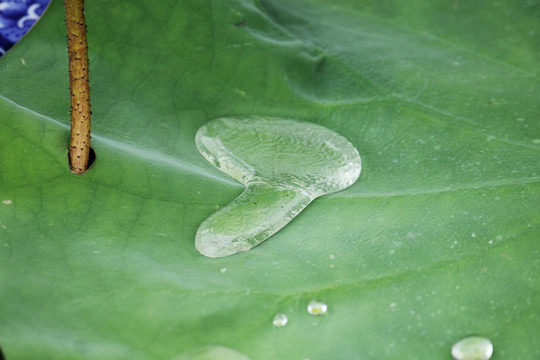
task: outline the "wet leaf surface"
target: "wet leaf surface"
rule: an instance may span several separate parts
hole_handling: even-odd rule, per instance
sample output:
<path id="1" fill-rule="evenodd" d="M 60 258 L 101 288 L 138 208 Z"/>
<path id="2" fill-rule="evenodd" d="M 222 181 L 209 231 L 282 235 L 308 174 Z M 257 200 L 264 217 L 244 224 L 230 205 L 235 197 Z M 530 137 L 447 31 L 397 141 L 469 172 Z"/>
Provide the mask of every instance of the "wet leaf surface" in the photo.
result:
<path id="1" fill-rule="evenodd" d="M 67 163 L 69 108 L 67 62 L 62 3 L 56 0 L 31 33 L 0 60 L 0 343 L 8 359 L 168 359 L 215 344 L 231 348 L 253 359 L 451 359 L 450 346 L 465 336 L 479 333 L 494 344 L 494 359 L 536 359 L 540 357 L 538 212 L 540 159 L 539 4 L 536 0 L 478 2 L 444 1 L 376 2 L 305 0 L 269 1 L 232 0 L 220 1 L 87 2 L 93 113 L 93 146 L 98 158 L 86 176 L 71 175 Z M 363 169 L 359 182 L 344 191 L 317 199 L 293 221 L 266 242 L 248 252 L 221 259 L 204 258 L 194 248 L 195 231 L 204 219 L 239 195 L 243 187 L 211 166 L 198 152 L 194 142 L 196 130 L 213 118 L 234 114 L 293 118 L 322 125 L 347 138 L 361 152 Z M 327 314 L 314 318 L 305 309 L 312 299 L 328 304 Z M 271 322 L 277 313 L 287 314 L 288 325 L 277 329 Z"/>

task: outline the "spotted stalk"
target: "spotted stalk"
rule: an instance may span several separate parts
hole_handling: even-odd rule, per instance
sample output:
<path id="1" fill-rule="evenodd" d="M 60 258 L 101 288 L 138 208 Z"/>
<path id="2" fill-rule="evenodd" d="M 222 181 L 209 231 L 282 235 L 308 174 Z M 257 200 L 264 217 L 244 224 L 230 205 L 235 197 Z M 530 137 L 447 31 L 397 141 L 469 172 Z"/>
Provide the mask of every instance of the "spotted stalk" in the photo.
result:
<path id="1" fill-rule="evenodd" d="M 86 26 L 84 10 L 84 0 L 64 0 L 67 31 L 69 66 L 70 86 L 71 134 L 69 150 L 69 163 L 71 171 L 76 174 L 83 174 L 87 169 L 89 164 L 90 154 L 90 124 L 91 120 L 88 55 L 86 32 Z"/>

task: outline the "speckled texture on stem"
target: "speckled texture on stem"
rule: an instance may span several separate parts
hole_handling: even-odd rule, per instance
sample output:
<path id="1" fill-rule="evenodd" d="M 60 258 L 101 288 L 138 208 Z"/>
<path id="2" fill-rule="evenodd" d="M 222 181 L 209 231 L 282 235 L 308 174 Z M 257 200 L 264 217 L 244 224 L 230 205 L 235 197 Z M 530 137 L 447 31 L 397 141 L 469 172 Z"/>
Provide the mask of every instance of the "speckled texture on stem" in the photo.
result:
<path id="1" fill-rule="evenodd" d="M 71 137 L 69 151 L 69 158 L 70 168 L 73 173 L 80 174 L 84 173 L 88 167 L 90 150 L 90 118 L 91 114 L 90 105 L 90 95 L 88 71 L 88 54 L 86 34 L 86 26 L 84 12 L 84 0 L 64 0 L 65 7 L 68 45 L 70 85 L 71 113 Z"/>

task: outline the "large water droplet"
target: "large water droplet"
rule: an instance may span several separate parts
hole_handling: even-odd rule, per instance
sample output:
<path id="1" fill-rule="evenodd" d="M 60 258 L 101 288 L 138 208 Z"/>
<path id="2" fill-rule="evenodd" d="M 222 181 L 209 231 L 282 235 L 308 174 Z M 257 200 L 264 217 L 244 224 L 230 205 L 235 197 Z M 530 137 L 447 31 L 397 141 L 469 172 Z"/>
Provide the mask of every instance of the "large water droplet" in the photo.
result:
<path id="1" fill-rule="evenodd" d="M 243 354 L 235 350 L 222 346 L 207 346 L 201 348 L 189 350 L 177 356 L 172 360 L 251 360 L 250 358 Z"/>
<path id="2" fill-rule="evenodd" d="M 461 340 L 453 345 L 451 351 L 452 356 L 457 360 L 486 360 L 490 359 L 493 353 L 493 346 L 490 340 L 486 338 L 478 336 L 471 336 Z"/>
<path id="3" fill-rule="evenodd" d="M 276 314 L 273 320 L 273 325 L 277 327 L 281 327 L 285 326 L 288 322 L 288 318 L 287 315 L 280 313 L 281 314 Z"/>
<path id="4" fill-rule="evenodd" d="M 195 246 L 201 254 L 211 257 L 222 257 L 248 250 L 264 241 L 288 223 L 314 199 L 320 196 L 342 190 L 353 184 L 358 179 L 361 169 L 361 160 L 355 147 L 343 137 L 328 129 L 315 124 L 282 119 L 252 116 L 241 118 L 218 118 L 200 128 L 196 136 L 196 145 L 203 156 L 221 171 L 229 175 L 246 186 L 245 190 L 240 196 L 205 220 L 199 228 L 196 235 Z"/>
<path id="5" fill-rule="evenodd" d="M 322 315 L 326 313 L 328 308 L 326 303 L 325 303 L 318 301 L 312 301 L 308 304 L 307 309 L 308 313 L 312 315 Z"/>

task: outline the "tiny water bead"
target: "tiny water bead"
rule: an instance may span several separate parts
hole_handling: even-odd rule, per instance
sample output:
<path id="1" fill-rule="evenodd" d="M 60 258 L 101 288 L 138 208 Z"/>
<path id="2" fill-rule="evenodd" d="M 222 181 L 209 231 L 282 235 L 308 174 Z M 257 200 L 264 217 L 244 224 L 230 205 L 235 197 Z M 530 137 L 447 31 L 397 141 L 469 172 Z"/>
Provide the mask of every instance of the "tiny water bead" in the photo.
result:
<path id="1" fill-rule="evenodd" d="M 273 321 L 273 325 L 276 327 L 283 327 L 288 323 L 288 319 L 287 315 L 280 313 L 275 315 Z"/>
<path id="2" fill-rule="evenodd" d="M 314 315 L 322 315 L 326 313 L 328 309 L 328 307 L 326 303 L 318 301 L 310 301 L 310 302 L 307 307 L 307 310 L 309 314 Z"/>
<path id="3" fill-rule="evenodd" d="M 254 248 L 286 225 L 312 201 L 318 197 L 345 189 L 355 183 L 361 173 L 361 160 L 357 150 L 347 139 L 326 128 L 312 123 L 268 117 L 248 116 L 244 117 L 224 117 L 213 120 L 199 129 L 196 136 L 196 145 L 200 153 L 211 163 L 220 170 L 246 186 L 244 192 L 229 204 L 221 208 L 202 223 L 196 233 L 195 246 L 200 253 L 209 257 L 224 257 Z"/>
<path id="4" fill-rule="evenodd" d="M 493 353 L 493 346 L 490 340 L 486 338 L 478 336 L 471 336 L 463 339 L 459 341 L 452 346 L 451 353 L 453 357 L 457 360 L 486 360 L 490 359 Z"/>

